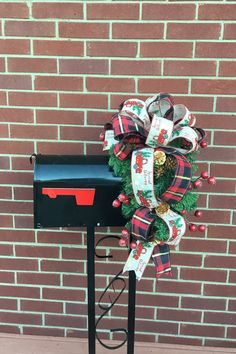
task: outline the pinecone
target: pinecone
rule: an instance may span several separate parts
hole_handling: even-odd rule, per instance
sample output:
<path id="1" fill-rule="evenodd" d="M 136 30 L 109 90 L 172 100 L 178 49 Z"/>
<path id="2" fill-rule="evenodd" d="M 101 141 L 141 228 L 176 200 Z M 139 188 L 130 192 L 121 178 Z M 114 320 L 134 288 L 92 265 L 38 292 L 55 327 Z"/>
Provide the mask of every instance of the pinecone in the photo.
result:
<path id="1" fill-rule="evenodd" d="M 165 169 L 171 170 L 175 170 L 177 166 L 177 163 L 175 158 L 170 156 L 168 156 L 165 163 L 163 167 L 165 167 Z"/>

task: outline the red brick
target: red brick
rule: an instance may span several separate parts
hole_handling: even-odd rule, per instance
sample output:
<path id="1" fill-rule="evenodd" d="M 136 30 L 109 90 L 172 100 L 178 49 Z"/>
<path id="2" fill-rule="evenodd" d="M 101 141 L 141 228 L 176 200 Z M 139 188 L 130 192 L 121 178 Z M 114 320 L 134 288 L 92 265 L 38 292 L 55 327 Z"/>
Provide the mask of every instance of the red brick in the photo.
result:
<path id="1" fill-rule="evenodd" d="M 143 93 L 164 92 L 168 92 L 169 88 L 171 87 L 172 94 L 173 93 L 187 93 L 188 91 L 188 80 L 186 79 L 139 79 L 139 89 L 138 87 L 139 92 Z"/>
<path id="2" fill-rule="evenodd" d="M 165 60 L 164 67 L 164 74 L 166 75 L 177 76 L 211 76 L 216 74 L 216 62 L 214 61 L 199 61 L 195 60 L 189 61 L 178 60 L 180 61 L 174 60 Z"/>
<path id="3" fill-rule="evenodd" d="M 33 168 L 33 167 L 29 162 L 29 158 L 28 160 L 24 157 L 16 156 L 12 156 L 11 161 L 12 159 L 12 170 L 20 170 L 22 173 L 22 170 L 28 171 L 32 172 Z"/>
<path id="4" fill-rule="evenodd" d="M 4 325 L 0 325 L 0 331 L 3 333 L 20 334 L 20 330 L 19 326 Z"/>
<path id="5" fill-rule="evenodd" d="M 205 284 L 204 287 L 204 294 L 209 296 L 226 297 L 235 297 L 236 291 L 236 287 L 231 285 L 222 285 L 216 284 L 218 285 L 209 284 Z"/>
<path id="6" fill-rule="evenodd" d="M 8 58 L 8 71 L 13 72 L 24 72 L 28 73 L 32 72 L 49 73 L 53 73 L 57 72 L 57 66 L 56 59 L 36 58 L 28 58 L 25 57 L 21 58 Z"/>
<path id="7" fill-rule="evenodd" d="M 3 298 L 3 296 L 8 297 L 12 297 L 21 298 L 19 297 L 32 298 L 39 299 L 40 295 L 40 289 L 35 287 L 25 286 L 18 286 L 2 285 L 0 288 L 0 293 Z M 25 260 L 23 261 L 27 264 L 26 265 L 30 262 Z M 22 270 L 27 270 L 27 268 L 23 268 L 22 266 Z M 17 268 L 16 266 L 15 271 Z"/>
<path id="8" fill-rule="evenodd" d="M 45 315 L 45 324 L 50 326 L 65 327 L 84 328 L 86 328 L 86 318 L 84 318 L 80 316 L 72 316 L 54 315 Z"/>
<path id="9" fill-rule="evenodd" d="M 68 232 L 64 232 L 46 231 L 40 230 L 42 231 L 38 231 L 38 241 L 39 243 L 43 243 L 69 244 L 78 244 L 79 241 L 80 243 L 81 238 L 81 234 L 78 232 L 74 233 Z M 1 239 L 1 234 L 0 236 L 0 241 Z"/>
<path id="10" fill-rule="evenodd" d="M 227 243 L 224 241 L 218 241 L 204 240 L 185 238 L 181 243 L 179 248 L 183 251 L 190 251 L 199 252 L 218 253 L 225 253 L 227 248 Z M 209 196 L 212 197 L 214 196 Z M 218 206 L 219 208 L 219 203 Z"/>
<path id="11" fill-rule="evenodd" d="M 87 44 L 87 55 L 93 57 L 93 56 L 102 57 L 136 57 L 137 51 L 137 44 L 132 42 L 108 42 L 110 41 L 104 42 L 88 41 Z"/>
<path id="12" fill-rule="evenodd" d="M 16 140 L 14 141 L 1 141 L 0 144 L 0 153 L 3 154 L 28 154 L 32 153 L 33 150 L 34 152 L 33 142 L 16 141 Z"/>
<path id="13" fill-rule="evenodd" d="M 32 184 L 32 180 L 33 178 L 32 173 L 28 173 L 20 172 L 19 173 L 13 172 L 0 172 L 0 183 L 3 184 L 17 184 L 21 185 Z M 19 207 L 19 205 L 17 206 L 16 204 L 16 207 Z"/>
<path id="14" fill-rule="evenodd" d="M 34 235 L 34 231 L 24 230 L 5 230 L 0 233 L 0 241 L 3 242 L 34 242 L 35 240 Z M 30 264 L 36 264 L 34 260 L 30 260 Z M 14 270 L 14 266 L 13 264 L 13 268 Z"/>
<path id="15" fill-rule="evenodd" d="M 188 42 L 180 42 L 182 43 L 176 42 L 142 42 L 140 48 L 141 46 L 140 53 L 140 57 L 155 58 L 171 57 L 178 58 L 192 57 L 192 51 L 193 47 L 192 43 Z"/>
<path id="16" fill-rule="evenodd" d="M 85 291 L 76 289 L 76 290 L 69 289 L 65 289 L 61 288 L 60 289 L 52 288 L 47 288 L 43 289 L 43 299 L 53 299 L 60 300 L 79 301 L 84 301 L 85 299 Z"/>
<path id="17" fill-rule="evenodd" d="M 234 208 L 236 204 L 236 197 L 234 196 L 225 196 L 215 195 L 211 195 L 210 198 L 209 203 L 209 207 L 212 208 L 229 209 L 234 209 Z"/>
<path id="18" fill-rule="evenodd" d="M 1 186 L 0 187 L 0 199 L 11 199 L 12 197 L 12 189 L 11 187 Z"/>
<path id="19" fill-rule="evenodd" d="M 220 147 L 213 147 L 215 148 L 208 147 L 207 149 L 203 149 L 201 152 L 201 160 L 204 161 L 221 161 L 228 162 L 226 161 L 233 162 L 235 161 L 236 151 L 235 149 L 231 148 L 224 149 Z"/>
<path id="20" fill-rule="evenodd" d="M 178 325 L 179 324 L 166 321 L 165 322 L 153 321 L 136 320 L 135 326 L 137 331 L 140 332 L 145 332 L 164 333 L 168 333 L 177 334 L 178 330 Z M 105 320 L 103 320 L 104 326 L 105 324 Z M 107 327 L 107 326 L 104 328 L 113 328 L 111 327 Z"/>
<path id="21" fill-rule="evenodd" d="M 11 3 L 7 2 L 3 2 L 0 4 L 0 8 L 1 18 L 28 18 L 29 14 L 29 12 L 27 4 L 13 2 Z"/>
<path id="22" fill-rule="evenodd" d="M 50 2 L 44 3 L 42 2 L 32 3 L 32 16 L 35 18 L 52 18 L 59 19 L 57 18 L 68 19 L 82 19 L 83 17 L 83 4 L 81 3 L 76 3 L 72 2 L 60 3 L 58 2 L 54 3 Z"/>
<path id="23" fill-rule="evenodd" d="M 12 299 L 8 299 L 4 298 L 6 299 L 0 299 L 0 308 L 3 309 L 13 310 L 17 310 L 17 300 Z"/>
<path id="24" fill-rule="evenodd" d="M 33 229 L 34 225 L 33 227 L 33 216 L 14 216 L 15 223 L 15 227 L 18 228 L 20 228 Z"/>
<path id="25" fill-rule="evenodd" d="M 167 20 L 191 20 L 195 19 L 195 4 L 143 4 L 143 19 L 146 20 L 162 20 L 160 21 Z"/>
<path id="26" fill-rule="evenodd" d="M 7 103 L 6 92 L 1 91 L 0 94 L 0 104 L 2 105 L 6 105 Z"/>
<path id="27" fill-rule="evenodd" d="M 22 273 L 18 272 L 17 275 L 17 283 L 20 284 L 31 284 L 38 285 L 36 284 L 47 285 L 60 285 L 60 276 L 59 274 L 55 274 L 45 273 L 47 274 L 41 273 L 31 273 L 33 272 L 28 273 L 26 272 Z M 21 247 L 21 246 L 17 246 L 17 247 Z M 22 247 L 26 247 L 24 246 L 22 246 Z M 39 257 L 41 257 L 40 254 Z"/>
<path id="28" fill-rule="evenodd" d="M 217 103 L 216 108 L 218 112 L 235 112 L 236 108 L 236 98 L 234 97 L 217 97 Z"/>
<path id="29" fill-rule="evenodd" d="M 22 125 L 12 125 L 11 124 L 10 129 L 11 138 L 15 139 L 19 138 L 30 139 L 57 139 L 58 136 L 57 131 L 57 127 L 53 126 L 47 126 L 33 125 L 35 126 L 27 125 L 28 126 Z"/>
<path id="30" fill-rule="evenodd" d="M 202 20 L 235 20 L 236 14 L 236 12 L 234 4 L 199 4 L 199 11 L 198 18 Z"/>
<path id="31" fill-rule="evenodd" d="M 0 108 L 0 121 L 5 122 L 20 122 L 29 123 L 33 122 L 33 111 L 30 109 L 24 109 L 16 108 L 18 109 L 12 108 Z"/>
<path id="32" fill-rule="evenodd" d="M 236 25 L 235 23 L 231 23 L 229 24 L 225 23 L 224 26 L 224 39 L 230 39 L 235 40 Z"/>
<path id="33" fill-rule="evenodd" d="M 13 258 L 3 258 L 1 259 L 0 260 L 0 265 L 1 270 L 22 270 L 26 271 L 27 270 L 29 271 L 38 270 L 38 261 L 36 260 L 22 259 L 24 258 L 19 259 Z"/>
<path id="34" fill-rule="evenodd" d="M 105 111 L 106 112 L 98 111 L 88 111 L 87 114 L 87 121 L 88 125 L 99 125 L 104 126 L 104 122 L 110 121 L 111 118 L 113 113 Z"/>
<path id="35" fill-rule="evenodd" d="M 118 38 L 123 39 L 154 39 L 163 38 L 164 25 L 161 23 L 113 23 L 112 28 L 112 37 L 116 39 Z"/>
<path id="36" fill-rule="evenodd" d="M 21 300 L 20 307 L 22 311 L 39 312 L 47 312 L 58 313 L 63 312 L 63 304 L 61 303 L 49 301 L 44 301 L 36 300 L 38 301 L 28 300 Z"/>
<path id="37" fill-rule="evenodd" d="M 230 242 L 229 253 L 232 254 L 236 254 L 236 243 L 234 242 Z M 236 279 L 236 272 L 231 273 L 233 272 L 231 272 L 230 276 L 231 280 L 232 283 L 232 278 Z"/>
<path id="38" fill-rule="evenodd" d="M 224 299 L 215 299 L 209 298 L 203 297 L 205 298 L 187 297 L 182 297 L 181 307 L 184 308 L 196 309 L 211 310 L 225 310 L 226 308 L 226 300 Z"/>
<path id="39" fill-rule="evenodd" d="M 74 273 L 79 272 L 83 272 L 84 265 L 83 263 L 85 262 L 67 261 L 58 261 L 46 260 L 42 260 L 41 263 L 41 267 L 42 271 L 64 272 L 70 272 Z"/>
<path id="40" fill-rule="evenodd" d="M 13 246 L 11 245 L 1 245 L 0 251 L 0 255 L 11 256 L 13 256 Z"/>
<path id="41" fill-rule="evenodd" d="M 57 105 L 57 97 L 55 93 L 51 93 L 31 92 L 10 92 L 9 95 L 9 99 L 10 105 L 23 106 L 29 106 L 48 107 L 52 107 Z"/>
<path id="42" fill-rule="evenodd" d="M 70 154 L 83 154 L 84 152 L 83 144 L 75 143 L 77 142 L 72 143 L 52 142 L 38 142 L 37 145 L 37 151 L 43 154 Z"/>
<path id="43" fill-rule="evenodd" d="M 230 338 L 235 339 L 236 335 L 236 328 L 234 327 L 228 327 L 227 332 L 227 338 Z M 229 319 L 230 322 L 231 316 L 230 318 L 231 314 L 225 314 L 223 315 L 228 315 Z M 232 318 L 234 318 L 235 314 L 232 314 Z M 231 324 L 234 325 L 235 325 L 235 321 L 234 323 Z"/>
<path id="44" fill-rule="evenodd" d="M 84 54 L 84 44 L 82 41 L 78 41 L 62 40 L 58 41 L 54 40 L 55 41 L 41 40 L 35 40 L 33 44 L 34 51 L 34 55 L 38 55 L 59 56 L 83 56 Z"/>
<path id="45" fill-rule="evenodd" d="M 229 299 L 228 308 L 229 311 L 236 311 L 236 300 L 233 300 Z"/>
<path id="46" fill-rule="evenodd" d="M 36 335 L 47 336 L 60 337 L 64 337 L 64 329 L 55 328 L 45 327 L 47 326 L 41 327 L 24 327 L 23 325 L 23 334 L 30 335 Z"/>
<path id="47" fill-rule="evenodd" d="M 62 249 L 62 258 L 65 259 L 74 259 L 76 260 L 81 259 L 85 259 L 86 257 L 86 252 L 87 252 L 86 248 L 76 247 L 78 248 L 64 247 Z"/>
<path id="48" fill-rule="evenodd" d="M 219 39 L 221 31 L 221 25 L 219 24 L 209 23 L 211 24 L 205 23 L 168 23 L 167 34 L 167 38 L 170 39 Z"/>
<path id="49" fill-rule="evenodd" d="M 220 264 L 224 264 L 224 268 L 235 268 L 236 262 L 236 258 L 231 256 L 216 256 L 210 255 L 212 256 L 206 256 L 205 261 L 205 266 L 207 267 L 218 268 L 219 266 L 219 261 L 220 263 Z M 235 290 L 236 292 L 236 287 Z"/>
<path id="50" fill-rule="evenodd" d="M 3 72 L 5 71 L 5 59 L 4 58 L 0 58 L 0 71 Z"/>
<path id="51" fill-rule="evenodd" d="M 0 75 L 0 89 L 30 89 L 32 88 L 31 77 L 28 75 Z"/>
<path id="52" fill-rule="evenodd" d="M 78 77 L 74 77 L 70 76 L 71 77 L 57 76 L 36 76 L 35 81 L 35 89 L 38 90 L 43 90 L 64 91 L 82 91 L 83 89 L 83 79 Z"/>
<path id="53" fill-rule="evenodd" d="M 74 287 L 86 287 L 87 285 L 87 279 L 85 275 L 74 275 L 68 274 L 63 276 L 63 286 Z M 105 280 L 103 276 L 104 289 L 106 286 L 106 278 Z M 70 313 L 72 312 L 67 312 Z M 96 280 L 97 282 L 97 279 Z"/>
<path id="54" fill-rule="evenodd" d="M 182 104 L 186 105 L 191 111 L 195 111 L 199 112 L 203 111 L 205 112 L 209 111 L 211 112 L 213 108 L 213 98 L 211 97 L 198 97 L 183 95 L 185 96 L 179 96 L 175 97 L 175 104 L 181 103 Z M 197 113 L 197 120 L 199 116 L 199 113 Z M 205 129 L 205 124 L 204 127 Z"/>
<path id="55" fill-rule="evenodd" d="M 102 78 L 88 77 L 86 80 L 86 87 L 88 91 L 109 92 L 113 91 L 124 92 L 134 92 L 135 88 L 135 84 L 134 79 L 130 78 Z"/>
<path id="56" fill-rule="evenodd" d="M 108 102 L 107 95 L 93 94 L 60 94 L 60 107 L 73 108 L 79 108 L 77 107 L 84 108 L 107 108 Z"/>
<path id="57" fill-rule="evenodd" d="M 33 212 L 33 206 L 31 202 L 26 202 L 8 201 L 0 201 L 0 212 L 3 213 L 11 213 L 16 214 L 14 213 L 27 214 L 32 214 Z"/>
<path id="58" fill-rule="evenodd" d="M 233 163 L 232 165 L 226 164 L 213 164 L 211 167 L 211 171 L 212 175 L 220 177 L 235 177 L 236 169 L 236 167 Z"/>
<path id="59" fill-rule="evenodd" d="M 16 55 L 25 54 L 29 54 L 30 52 L 30 44 L 29 40 L 21 39 L 0 39 L 0 54 L 18 54 Z"/>
<path id="60" fill-rule="evenodd" d="M 235 348 L 236 346 L 236 341 L 222 340 L 206 339 L 205 341 L 205 345 L 208 346 L 220 347 L 229 348 Z"/>
<path id="61" fill-rule="evenodd" d="M 96 155 L 94 154 L 102 155 L 106 155 L 106 153 L 101 150 L 101 144 L 97 144 L 91 143 L 92 144 L 87 143 L 86 146 L 86 154 L 89 155 Z"/>
<path id="62" fill-rule="evenodd" d="M 35 37 L 50 37 L 55 36 L 55 25 L 53 22 L 31 21 L 6 21 L 5 24 L 5 35 L 10 36 L 16 36 Z"/>
<path id="63" fill-rule="evenodd" d="M 185 335 L 197 336 L 204 337 L 224 337 L 224 333 L 225 329 L 223 326 L 215 326 L 199 324 L 200 325 L 192 324 L 181 324 L 180 330 L 180 334 Z"/>
<path id="64" fill-rule="evenodd" d="M 48 124 L 75 124 L 82 125 L 84 122 L 84 113 L 80 111 L 60 110 L 37 110 L 36 113 L 36 119 L 37 123 Z"/>
<path id="65" fill-rule="evenodd" d="M 164 281 L 159 281 L 157 285 L 156 290 L 158 293 L 161 292 L 176 293 L 180 294 L 188 292 L 186 293 L 191 294 L 200 294 L 201 292 L 201 285 L 196 283 L 188 283 L 188 285 L 186 285 L 187 283 L 175 281 L 170 282 Z M 173 264 L 175 264 L 174 261 Z"/>
<path id="66" fill-rule="evenodd" d="M 220 64 L 219 75 L 221 76 L 232 77 L 236 76 L 234 74 L 236 71 L 236 62 L 226 61 L 221 61 Z M 236 27 L 235 30 L 236 32 Z"/>
<path id="67" fill-rule="evenodd" d="M 235 58 L 236 54 L 236 43 L 228 42 L 200 42 L 196 43 L 196 57 L 217 58 Z"/>
<path id="68" fill-rule="evenodd" d="M 235 124 L 235 119 L 233 115 L 213 114 L 199 114 L 198 112 L 197 117 L 197 124 L 200 126 L 204 126 L 204 129 L 227 129 L 232 130 L 232 127 L 234 127 L 236 123 Z"/>
<path id="69" fill-rule="evenodd" d="M 0 161 L 1 169 L 4 170 L 9 170 L 10 168 L 10 158 L 7 156 L 0 156 Z M 0 111 L 0 115 L 1 117 L 1 113 Z"/>
<path id="70" fill-rule="evenodd" d="M 42 324 L 42 320 L 41 315 L 36 314 L 20 313 L 14 312 L 16 313 L 4 312 L 0 312 L 0 320 L 1 322 L 10 323 L 29 324 L 31 325 L 38 324 L 38 325 Z"/>
<path id="71" fill-rule="evenodd" d="M 201 320 L 201 313 L 200 311 L 196 311 L 168 309 L 158 309 L 157 316 L 157 318 L 155 319 L 162 321 L 167 321 L 186 322 L 200 322 Z"/>
<path id="72" fill-rule="evenodd" d="M 9 129 L 8 125 L 4 124 L 0 124 L 0 138 L 9 138 Z"/>
<path id="73" fill-rule="evenodd" d="M 150 76 L 157 75 L 161 75 L 161 62 L 157 60 L 151 60 L 153 61 L 145 60 L 141 60 L 137 61 L 133 60 L 126 60 L 124 65 L 124 60 L 112 60 L 111 65 L 111 74 L 118 75 L 116 74 L 123 75 L 152 75 Z"/>
<path id="74" fill-rule="evenodd" d="M 230 145 L 234 146 L 235 144 L 235 134 L 232 132 L 224 132 L 216 131 L 214 134 L 214 144 L 217 145 Z"/>
<path id="75" fill-rule="evenodd" d="M 90 141 L 90 140 L 94 141 L 98 141 L 99 139 L 99 134 L 101 131 L 101 129 L 99 128 L 85 127 L 70 127 L 62 126 L 60 129 L 60 136 L 62 140 L 71 140 L 86 141 Z"/>
<path id="76" fill-rule="evenodd" d="M 10 284 L 11 283 L 15 283 L 15 276 L 13 270 L 12 272 L 8 272 L 4 271 L 5 272 L 0 272 L 0 282 L 2 283 L 6 283 Z"/>
<path id="77" fill-rule="evenodd" d="M 129 3 L 121 4 L 122 3 L 118 4 L 113 3 L 107 4 L 95 3 L 97 4 L 87 4 L 87 19 L 98 19 L 102 20 L 106 19 L 111 20 L 116 19 L 121 20 L 126 20 L 133 19 L 131 20 L 139 19 L 139 5 L 137 4 L 127 4 Z"/>
<path id="78" fill-rule="evenodd" d="M 64 22 L 59 23 L 59 33 L 60 37 L 73 38 L 100 38 L 104 39 L 109 38 L 109 27 L 108 23 L 94 23 L 82 22 L 78 23 L 68 22 Z"/>
<path id="79" fill-rule="evenodd" d="M 108 60 L 96 59 L 60 59 L 59 62 L 60 69 L 60 73 L 69 74 L 108 74 Z"/>
<path id="80" fill-rule="evenodd" d="M 235 81 L 231 80 L 227 80 L 219 79 L 220 80 L 212 79 L 193 79 L 192 82 L 192 86 L 191 91 L 192 93 L 203 94 L 201 93 L 210 94 L 235 94 L 236 92 L 236 86 Z"/>
<path id="81" fill-rule="evenodd" d="M 15 246 L 16 252 L 16 256 L 23 257 L 32 258 L 30 257 L 37 258 L 58 258 L 59 256 L 59 248 L 57 247 L 37 246 L 29 246 L 17 245 Z"/>
<path id="82" fill-rule="evenodd" d="M 220 226 L 210 225 L 208 228 L 208 237 L 211 238 L 217 238 L 228 239 L 232 239 L 236 238 L 236 228 L 232 226 Z"/>
<path id="83" fill-rule="evenodd" d="M 206 281 L 211 282 L 226 282 L 227 272 L 222 270 L 218 270 L 200 269 L 194 269 L 184 268 L 186 269 L 181 269 L 181 273 L 180 278 L 186 280 Z M 219 241 L 210 241 L 213 243 Z"/>
<path id="84" fill-rule="evenodd" d="M 12 228 L 13 226 L 13 217 L 10 215 L 1 215 L 0 222 L 0 227 L 7 228 Z"/>
<path id="85" fill-rule="evenodd" d="M 172 252 L 171 255 L 172 262 L 175 266 L 179 265 L 186 266 L 197 267 L 201 266 L 202 262 L 202 256 L 200 255 L 192 254 L 190 258 L 188 254 L 183 254 Z"/>
<path id="86" fill-rule="evenodd" d="M 200 346 L 204 345 L 202 343 L 202 339 L 196 338 L 190 338 L 177 336 L 159 335 L 158 338 L 158 343 L 176 344 L 181 345 L 192 345 L 196 346 L 196 345 Z"/>

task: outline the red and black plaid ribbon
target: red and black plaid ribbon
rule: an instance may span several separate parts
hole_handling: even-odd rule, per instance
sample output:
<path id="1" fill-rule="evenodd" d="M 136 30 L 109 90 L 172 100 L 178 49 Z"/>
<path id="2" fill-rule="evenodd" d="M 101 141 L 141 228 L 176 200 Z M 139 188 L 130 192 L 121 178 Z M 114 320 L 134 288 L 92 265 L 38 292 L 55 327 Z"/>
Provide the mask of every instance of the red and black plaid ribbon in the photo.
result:
<path id="1" fill-rule="evenodd" d="M 139 136 L 130 135 L 123 138 L 121 141 L 114 145 L 114 153 L 118 159 L 119 158 L 121 160 L 125 160 L 131 153 L 134 149 L 141 148 L 145 146 L 145 140 L 143 137 Z"/>
<path id="2" fill-rule="evenodd" d="M 167 244 L 163 244 L 165 245 L 158 245 L 154 247 L 152 258 L 156 268 L 156 277 L 158 278 L 162 276 L 163 275 L 172 276 L 169 247 Z"/>

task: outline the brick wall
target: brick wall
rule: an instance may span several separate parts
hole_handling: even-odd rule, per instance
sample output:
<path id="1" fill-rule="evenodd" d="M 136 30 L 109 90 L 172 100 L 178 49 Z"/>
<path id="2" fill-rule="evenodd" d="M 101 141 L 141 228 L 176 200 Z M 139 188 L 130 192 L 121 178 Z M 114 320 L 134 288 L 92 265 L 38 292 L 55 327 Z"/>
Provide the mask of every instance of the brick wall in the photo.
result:
<path id="1" fill-rule="evenodd" d="M 174 95 L 177 103 L 184 103 L 198 117 L 198 124 L 207 129 L 209 148 L 201 152 L 199 166 L 218 178 L 216 187 L 205 186 L 201 191 L 200 205 L 205 214 L 202 221 L 208 223 L 207 231 L 186 236 L 177 250 L 172 252 L 172 262 L 174 266 L 174 279 L 155 280 L 154 269 L 150 264 L 137 290 L 136 340 L 216 346 L 236 346 L 236 255 L 234 199 L 235 183 L 235 139 L 236 121 L 233 113 L 236 107 L 235 63 L 236 1 L 102 1 L 46 2 L 30 1 L 0 2 L 0 196 L 0 331 L 14 333 L 86 337 L 86 243 L 85 230 L 47 230 L 33 231 L 32 226 L 32 167 L 28 161 L 32 152 L 48 154 L 88 154 L 101 152 L 98 136 L 104 122 L 108 121 L 119 103 L 125 98 L 138 97 L 143 98 L 160 91 L 167 91 Z M 110 241 L 106 244 L 114 252 L 115 261 L 98 261 L 96 267 L 96 279 L 97 295 L 101 294 L 110 277 L 121 269 L 126 259 L 126 252 L 118 248 L 116 242 Z M 109 327 L 125 324 L 127 299 L 126 294 L 101 326 L 103 338 L 112 338 L 108 331 Z M 97 237 L 106 234 L 106 229 L 98 229 Z"/>

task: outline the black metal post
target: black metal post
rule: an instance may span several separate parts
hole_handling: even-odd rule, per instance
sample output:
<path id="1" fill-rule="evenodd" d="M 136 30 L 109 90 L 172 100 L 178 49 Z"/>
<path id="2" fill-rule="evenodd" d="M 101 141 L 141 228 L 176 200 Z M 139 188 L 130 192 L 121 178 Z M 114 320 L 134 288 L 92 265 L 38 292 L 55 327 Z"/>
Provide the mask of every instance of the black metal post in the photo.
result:
<path id="1" fill-rule="evenodd" d="M 87 284 L 88 294 L 87 292 L 88 300 L 88 354 L 96 354 L 95 328 L 95 261 L 94 256 L 95 258 L 94 237 L 94 226 L 87 225 Z"/>
<path id="2" fill-rule="evenodd" d="M 134 349 L 135 329 L 135 313 L 136 293 L 136 275 L 134 271 L 129 271 L 129 280 L 128 301 L 128 329 L 127 350 L 127 354 L 134 354 Z"/>

